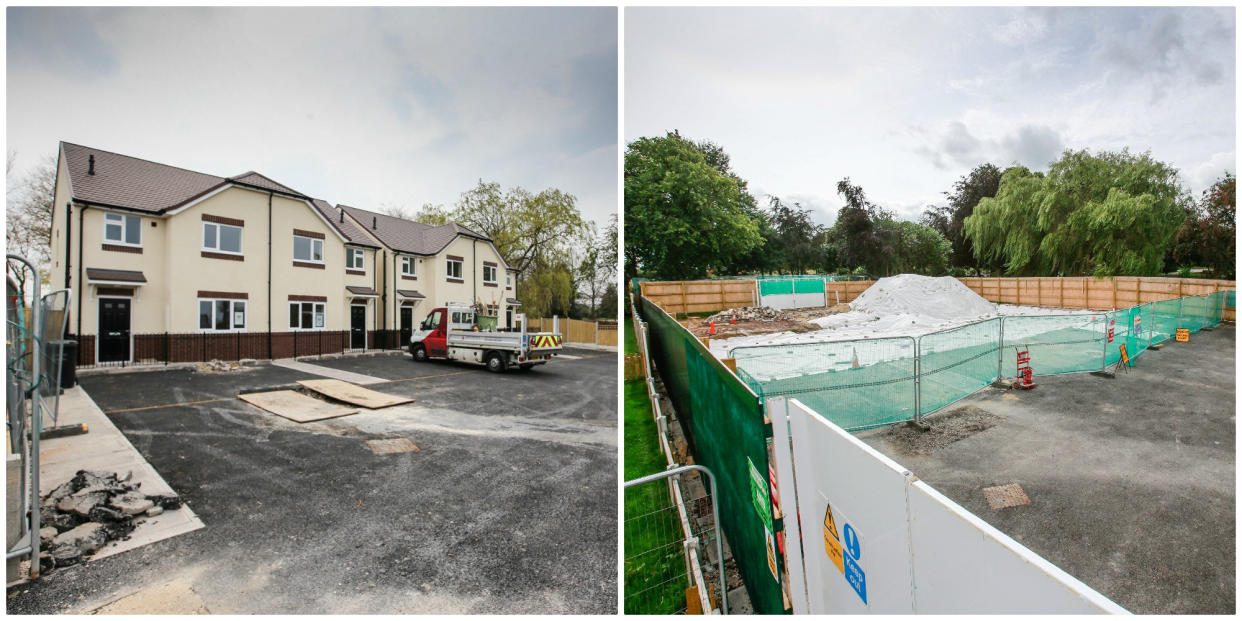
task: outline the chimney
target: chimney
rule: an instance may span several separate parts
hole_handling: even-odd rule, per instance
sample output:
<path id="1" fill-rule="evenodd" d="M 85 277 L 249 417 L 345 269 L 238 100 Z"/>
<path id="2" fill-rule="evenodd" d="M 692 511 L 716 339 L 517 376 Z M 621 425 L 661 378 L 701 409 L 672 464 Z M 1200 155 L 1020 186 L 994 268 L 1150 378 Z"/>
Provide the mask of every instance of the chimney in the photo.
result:
<path id="1" fill-rule="evenodd" d="M 90 154 L 88 160 L 88 175 L 95 175 L 95 168 L 94 166 L 95 162 L 95 158 L 93 154 Z"/>
<path id="2" fill-rule="evenodd" d="M 342 224 L 344 221 L 344 210 L 340 208 L 339 213 L 339 220 Z"/>
<path id="3" fill-rule="evenodd" d="M 372 226 L 373 230 L 377 229 L 377 217 L 373 216 L 373 221 Z"/>

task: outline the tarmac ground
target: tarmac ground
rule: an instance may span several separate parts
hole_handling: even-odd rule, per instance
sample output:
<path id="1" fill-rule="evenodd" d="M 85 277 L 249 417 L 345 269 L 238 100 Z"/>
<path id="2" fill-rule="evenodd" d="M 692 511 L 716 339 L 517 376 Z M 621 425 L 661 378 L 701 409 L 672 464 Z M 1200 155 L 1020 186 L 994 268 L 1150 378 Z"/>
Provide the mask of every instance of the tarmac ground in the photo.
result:
<path id="1" fill-rule="evenodd" d="M 480 366 L 437 362 L 415 363 L 402 354 L 311 362 L 393 380 L 366 388 L 415 399 L 411 404 L 306 424 L 290 422 L 236 399 L 236 395 L 317 377 L 268 365 L 209 374 L 188 369 L 93 375 L 80 382 L 113 422 L 205 523 L 202 529 L 109 557 L 53 571 L 37 581 L 8 588 L 7 613 L 115 612 L 310 613 L 613 613 L 617 610 L 616 353 L 566 349 L 575 359 L 556 360 L 532 370 L 492 374 Z M 368 440 L 408 439 L 418 450 L 377 455 Z"/>
<path id="2" fill-rule="evenodd" d="M 926 448 L 905 428 L 886 428 L 863 433 L 858 436 L 967 509 L 1134 614 L 1235 613 L 1236 493 L 1235 327 L 1231 324 L 1192 335 L 1189 343 L 1168 342 L 1162 349 L 1144 352 L 1133 367 L 1111 379 L 1085 374 L 1036 377 L 1037 387 L 1029 391 L 987 388 L 925 419 L 933 428 L 967 421 L 946 442 L 929 442 Z M 1031 503 L 992 510 L 981 490 L 1017 482 Z"/>

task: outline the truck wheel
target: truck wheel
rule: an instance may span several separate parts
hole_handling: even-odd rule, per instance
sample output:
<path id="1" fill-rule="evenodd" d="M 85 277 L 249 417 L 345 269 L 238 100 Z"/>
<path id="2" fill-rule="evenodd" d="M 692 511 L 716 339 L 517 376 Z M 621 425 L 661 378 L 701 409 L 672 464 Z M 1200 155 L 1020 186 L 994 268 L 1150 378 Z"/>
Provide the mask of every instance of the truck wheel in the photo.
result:
<path id="1" fill-rule="evenodd" d="M 427 352 L 424 346 L 420 344 L 413 344 L 410 349 L 413 360 L 419 362 L 424 362 L 428 360 Z"/>
<path id="2" fill-rule="evenodd" d="M 501 353 L 494 352 L 489 354 L 486 361 L 488 370 L 497 373 L 505 372 L 507 365 Z"/>
<path id="3" fill-rule="evenodd" d="M 535 365 L 532 363 L 526 363 L 524 364 L 520 364 L 519 367 L 522 371 L 529 371 Z"/>

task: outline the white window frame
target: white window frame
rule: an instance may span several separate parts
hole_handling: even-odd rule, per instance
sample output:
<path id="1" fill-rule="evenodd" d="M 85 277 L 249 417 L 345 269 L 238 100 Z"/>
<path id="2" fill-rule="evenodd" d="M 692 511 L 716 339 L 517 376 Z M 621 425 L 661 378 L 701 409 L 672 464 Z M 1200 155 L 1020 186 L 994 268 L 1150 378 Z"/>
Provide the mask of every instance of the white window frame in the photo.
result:
<path id="1" fill-rule="evenodd" d="M 346 263 L 347 269 L 357 270 L 361 270 L 365 271 L 365 251 L 359 248 L 346 247 Z"/>
<path id="2" fill-rule="evenodd" d="M 103 239 L 103 244 L 116 245 L 142 248 L 142 218 L 136 215 L 104 212 Z M 136 222 L 135 227 L 138 234 L 138 243 L 133 243 L 126 241 L 126 228 L 129 222 Z M 120 230 L 120 240 L 115 240 L 108 238 L 108 231 L 110 226 L 118 226 Z"/>
<path id="3" fill-rule="evenodd" d="M 301 320 L 302 305 L 311 305 L 312 327 L 289 326 L 290 331 L 322 331 L 326 330 L 327 321 L 326 318 L 326 302 L 293 301 L 289 301 L 290 308 L 297 307 L 298 311 L 299 325 Z M 313 326 L 317 314 L 322 320 L 322 325 L 317 327 Z"/>
<path id="4" fill-rule="evenodd" d="M 512 273 L 506 271 L 506 289 L 513 289 L 512 278 Z"/>
<path id="5" fill-rule="evenodd" d="M 293 260 L 299 262 L 320 264 L 324 264 L 324 240 L 319 238 L 302 236 L 294 234 Z M 311 258 L 304 259 L 298 258 L 296 249 L 297 245 L 296 240 L 300 238 L 310 241 L 310 254 Z M 314 259 L 316 243 L 318 246 L 320 259 Z"/>
<path id="6" fill-rule="evenodd" d="M 446 278 L 460 280 L 464 280 L 464 261 L 453 259 L 446 259 Z M 453 266 L 455 263 L 457 267 L 457 276 L 453 275 Z"/>
<path id="7" fill-rule="evenodd" d="M 197 298 L 196 305 L 198 320 L 198 333 L 235 333 L 247 331 L 249 307 L 248 299 L 216 298 Z M 215 310 L 217 302 L 225 302 L 229 304 L 228 314 L 230 327 L 226 329 L 218 329 L 214 327 Z M 204 301 L 212 304 L 212 317 L 213 327 L 203 328 L 201 324 L 201 305 Z M 236 324 L 237 304 L 242 304 L 242 324 L 239 328 Z"/>
<path id="8" fill-rule="evenodd" d="M 498 284 L 497 273 L 498 268 L 495 266 L 483 265 L 483 282 L 489 284 Z M 489 280 L 488 275 L 490 269 L 491 277 Z"/>
<path id="9" fill-rule="evenodd" d="M 204 251 L 241 256 L 244 254 L 244 227 L 237 226 L 212 222 L 203 222 L 203 227 L 202 250 Z M 238 230 L 239 250 L 235 251 L 227 250 L 220 248 L 221 236 L 221 231 L 223 227 L 233 228 Z M 217 228 L 215 237 L 216 243 L 215 247 L 208 246 L 206 242 L 206 231 L 209 226 Z"/>
<path id="10" fill-rule="evenodd" d="M 412 256 L 401 256 L 401 274 L 406 276 L 417 277 L 416 268 L 417 258 Z"/>

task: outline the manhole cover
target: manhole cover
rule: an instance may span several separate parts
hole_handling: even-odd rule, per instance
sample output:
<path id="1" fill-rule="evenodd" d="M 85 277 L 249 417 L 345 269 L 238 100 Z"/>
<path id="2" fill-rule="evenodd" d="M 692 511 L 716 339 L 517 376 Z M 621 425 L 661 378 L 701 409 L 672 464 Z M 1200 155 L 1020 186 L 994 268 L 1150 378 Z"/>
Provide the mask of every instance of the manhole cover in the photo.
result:
<path id="1" fill-rule="evenodd" d="M 367 443 L 374 454 L 389 454 L 409 452 L 420 450 L 413 442 L 406 438 L 398 438 L 394 439 L 390 439 L 368 440 Z"/>
<path id="2" fill-rule="evenodd" d="M 989 505 L 990 508 L 994 510 L 1030 504 L 1031 501 L 1024 491 L 1017 483 L 984 488 L 983 487 L 982 492 Z"/>

